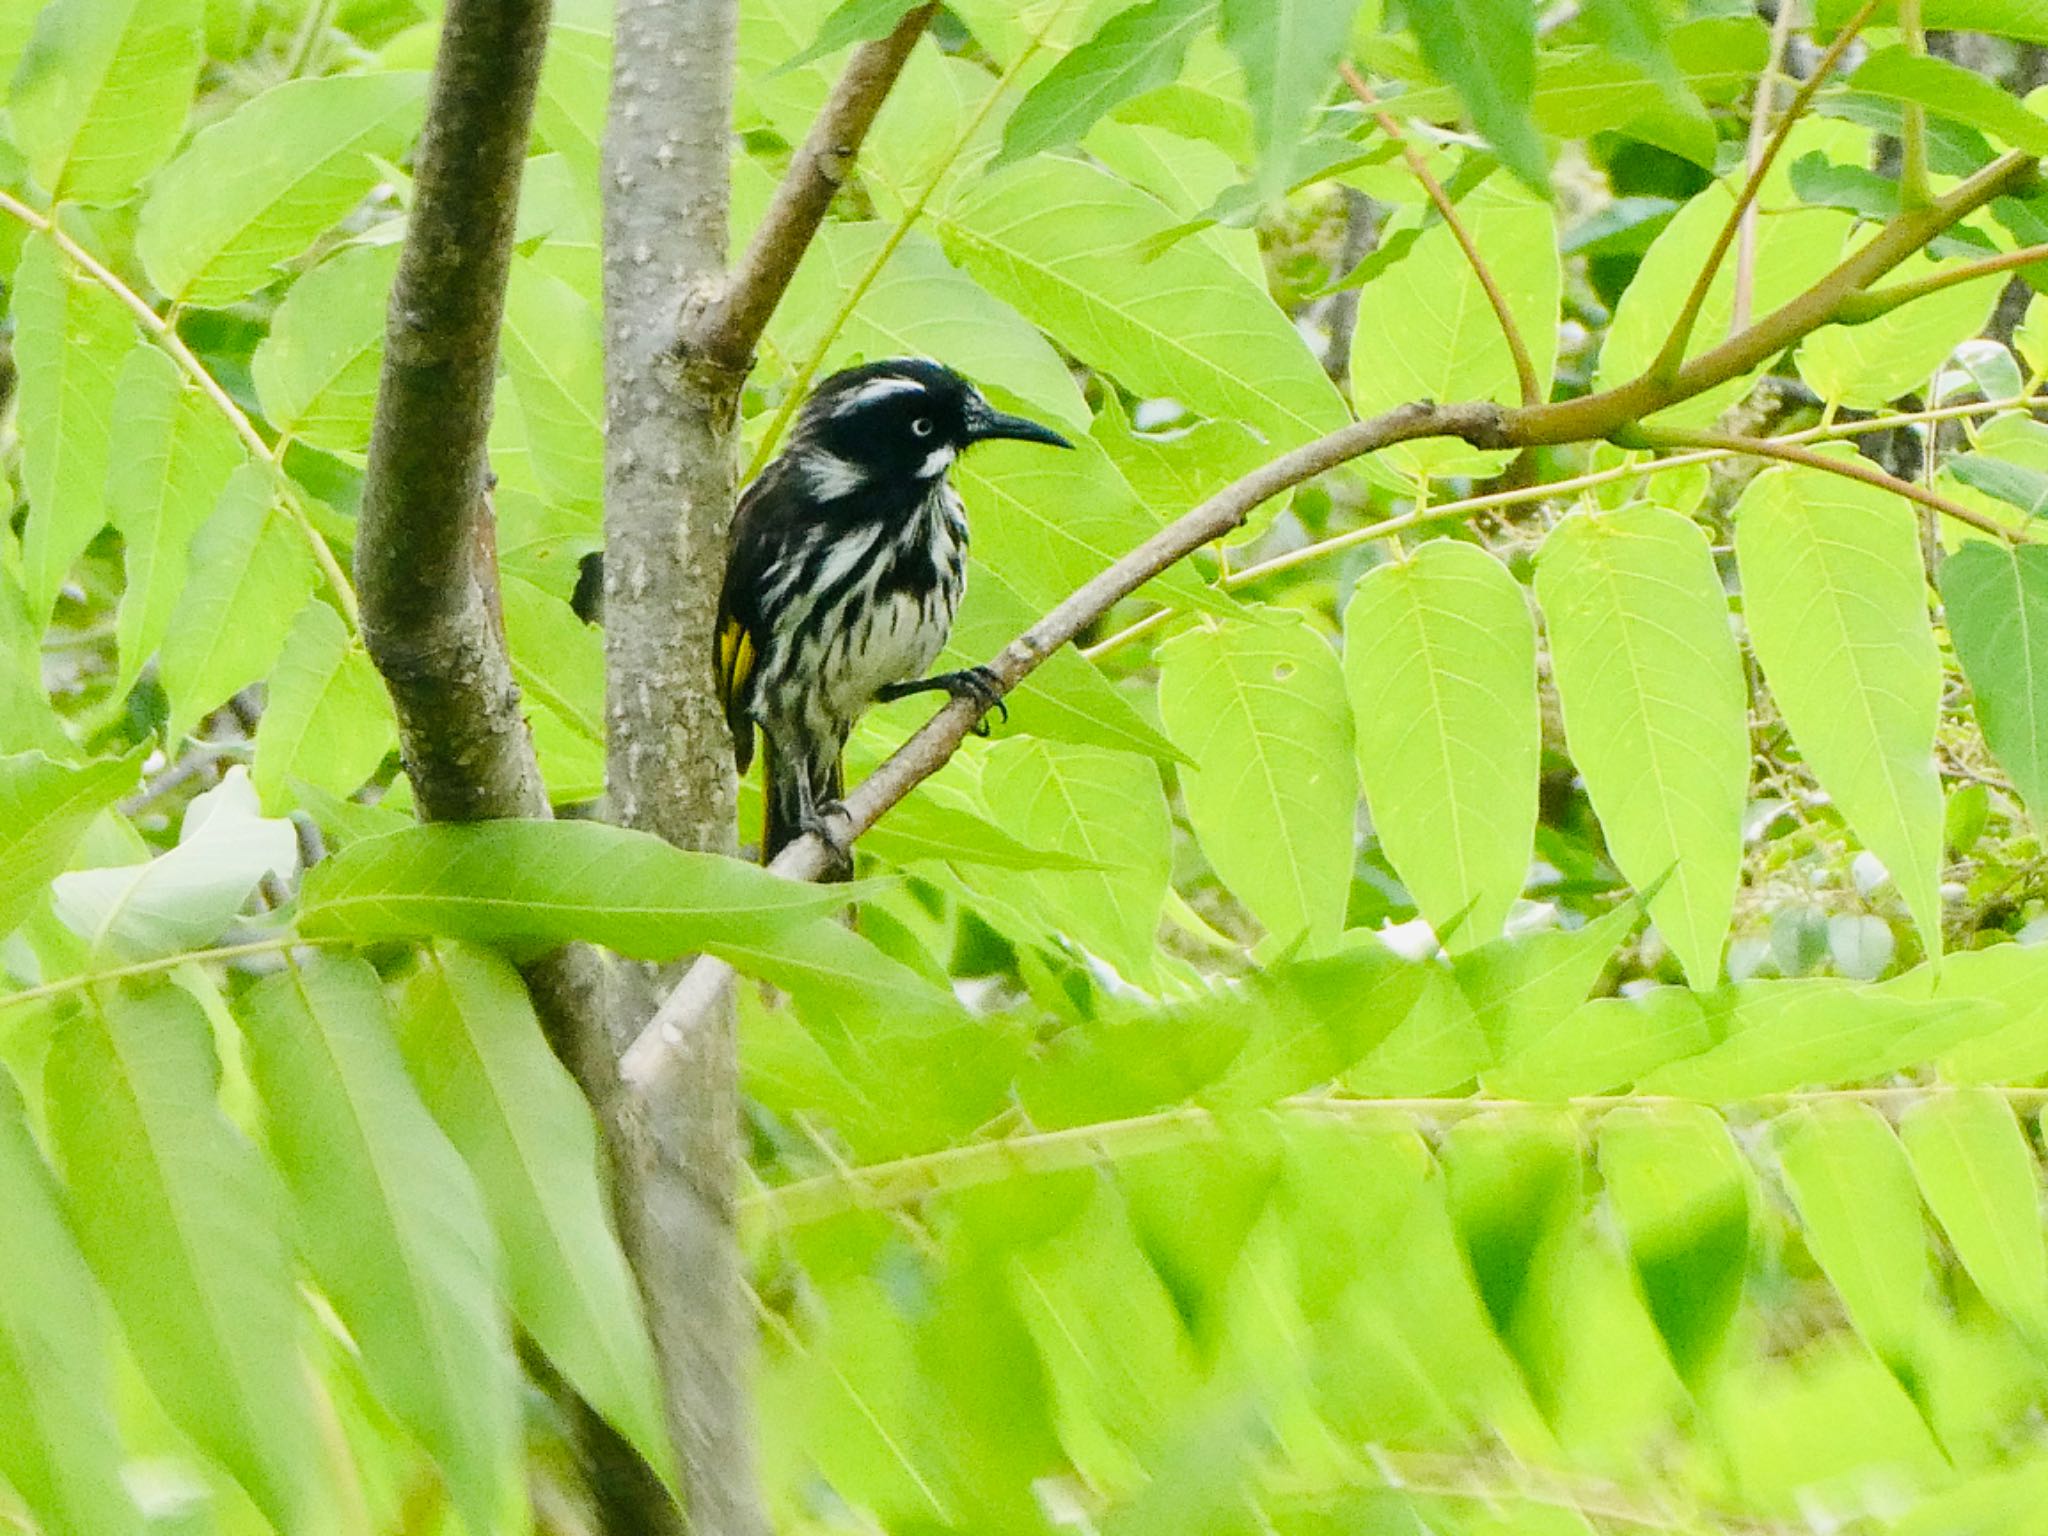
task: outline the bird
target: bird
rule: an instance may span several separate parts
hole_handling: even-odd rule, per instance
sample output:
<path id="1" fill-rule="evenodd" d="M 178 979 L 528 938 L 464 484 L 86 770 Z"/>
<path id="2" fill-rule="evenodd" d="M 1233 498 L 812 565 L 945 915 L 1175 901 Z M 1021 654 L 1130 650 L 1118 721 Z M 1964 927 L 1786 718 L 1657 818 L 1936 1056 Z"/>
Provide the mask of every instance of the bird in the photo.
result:
<path id="1" fill-rule="evenodd" d="M 961 373 L 929 359 L 894 358 L 848 368 L 825 378 L 802 404 L 786 447 L 741 494 L 735 511 L 714 629 L 713 670 L 741 775 L 750 769 L 757 728 L 762 744 L 764 817 L 759 856 L 764 865 L 805 832 L 825 841 L 839 878 L 852 872 L 841 757 L 854 722 L 869 706 L 930 690 L 973 699 L 989 710 L 1003 710 L 1001 683 L 986 666 L 924 675 L 945 645 L 965 588 L 969 533 L 965 508 L 947 475 L 961 454 L 983 441 L 1007 439 L 1072 449 L 1066 437 L 1032 419 L 998 410 Z"/>

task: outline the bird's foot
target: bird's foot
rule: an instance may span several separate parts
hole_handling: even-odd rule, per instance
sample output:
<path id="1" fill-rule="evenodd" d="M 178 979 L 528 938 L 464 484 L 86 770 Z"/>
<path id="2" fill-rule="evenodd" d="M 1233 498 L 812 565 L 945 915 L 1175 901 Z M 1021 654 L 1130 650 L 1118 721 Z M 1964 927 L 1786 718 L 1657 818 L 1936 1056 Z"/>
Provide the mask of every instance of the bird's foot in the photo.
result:
<path id="1" fill-rule="evenodd" d="M 1007 723 L 1008 713 L 1004 697 L 1004 686 L 988 666 L 977 665 L 934 678 L 952 698 L 970 698 L 982 705 L 982 718 L 978 719 L 974 728 L 976 735 L 987 736 L 990 732 L 986 716 L 991 711 L 997 712 L 1002 723 Z"/>
<path id="2" fill-rule="evenodd" d="M 814 804 L 801 823 L 802 831 L 818 838 L 832 855 L 835 865 L 851 870 L 854 835 L 852 818 L 843 802 L 838 800 L 826 800 Z"/>

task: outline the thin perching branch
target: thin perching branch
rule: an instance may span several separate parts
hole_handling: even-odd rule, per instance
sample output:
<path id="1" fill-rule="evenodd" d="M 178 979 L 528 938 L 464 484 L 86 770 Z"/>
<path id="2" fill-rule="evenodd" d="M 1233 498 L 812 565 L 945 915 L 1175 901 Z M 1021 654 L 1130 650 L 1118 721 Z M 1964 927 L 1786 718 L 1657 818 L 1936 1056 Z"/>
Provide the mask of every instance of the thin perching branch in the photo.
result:
<path id="1" fill-rule="evenodd" d="M 1753 176 L 1764 156 L 1776 82 L 1783 65 L 1789 43 L 1794 9 L 1793 0 L 1782 0 L 1773 21 L 1766 61 L 1757 81 L 1748 130 L 1744 165 Z M 1757 227 L 1757 209 L 1753 200 L 1741 210 L 1729 328 L 1731 333 L 1741 331 L 1748 323 L 1752 296 Z"/>
<path id="2" fill-rule="evenodd" d="M 1345 83 L 1372 114 L 1383 133 L 1398 146 L 1409 169 L 1456 240 L 1491 307 L 1511 357 L 1523 406 L 1541 404 L 1542 391 L 1532 358 L 1505 295 L 1444 188 L 1429 169 L 1422 155 L 1411 145 L 1395 120 L 1381 107 L 1368 82 L 1347 59 L 1339 64 Z"/>

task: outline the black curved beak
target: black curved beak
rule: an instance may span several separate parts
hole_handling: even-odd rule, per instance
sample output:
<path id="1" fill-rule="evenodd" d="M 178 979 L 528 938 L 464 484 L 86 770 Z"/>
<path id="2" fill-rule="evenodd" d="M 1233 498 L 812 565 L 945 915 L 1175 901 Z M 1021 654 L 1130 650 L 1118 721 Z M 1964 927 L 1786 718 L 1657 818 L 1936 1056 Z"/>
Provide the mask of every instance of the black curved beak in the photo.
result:
<path id="1" fill-rule="evenodd" d="M 1000 439 L 1032 442 L 1068 449 L 1074 446 L 1059 433 L 1029 418 L 997 411 L 981 399 L 970 401 L 966 415 L 967 434 L 969 443 Z"/>

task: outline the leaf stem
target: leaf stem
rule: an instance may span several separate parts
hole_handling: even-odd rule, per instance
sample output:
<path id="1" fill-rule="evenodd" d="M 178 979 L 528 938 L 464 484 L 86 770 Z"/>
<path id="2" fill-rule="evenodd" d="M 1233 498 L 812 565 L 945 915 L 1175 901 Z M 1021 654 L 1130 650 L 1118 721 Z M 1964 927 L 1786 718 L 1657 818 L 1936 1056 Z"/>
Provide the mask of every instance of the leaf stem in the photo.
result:
<path id="1" fill-rule="evenodd" d="M 1907 208 L 1924 207 L 1934 199 L 1929 183 L 1926 120 L 1924 106 L 1915 100 L 1904 102 L 1902 127 L 1901 206 Z M 1909 51 L 1915 58 L 1927 55 L 1920 0 L 1898 0 L 1897 20 Z"/>
<path id="2" fill-rule="evenodd" d="M 1783 68 L 1795 6 L 1788 0 L 1782 0 L 1774 17 L 1766 63 L 1758 78 L 1748 130 L 1745 164 L 1752 175 L 1763 158 L 1776 83 Z M 1740 331 L 1748 324 L 1754 285 L 1754 270 L 1758 209 L 1753 199 L 1741 212 L 1729 327 L 1730 335 Z"/>
<path id="3" fill-rule="evenodd" d="M 86 972 L 0 996 L 0 1012 L 107 982 L 169 970 L 188 962 L 222 962 L 256 954 L 287 951 L 293 948 L 347 942 L 343 940 L 287 934 L 238 944 L 188 951 L 127 965 Z"/>
<path id="4" fill-rule="evenodd" d="M 1347 85 L 1373 115 L 1382 132 L 1399 148 L 1405 162 L 1454 237 L 1488 300 L 1511 356 L 1523 406 L 1540 405 L 1543 392 L 1528 349 L 1504 293 L 1442 185 L 1437 181 L 1420 152 L 1415 149 L 1393 117 L 1379 104 L 1374 91 L 1357 69 L 1346 59 L 1339 67 Z"/>
<path id="5" fill-rule="evenodd" d="M 2048 244 L 2037 244 L 1979 259 L 1845 297 L 1834 316 L 1839 323 L 1857 324 L 1876 319 L 1905 304 L 1962 283 L 2048 260 Z"/>
<path id="6" fill-rule="evenodd" d="M 299 501 L 297 487 L 281 469 L 281 444 L 274 449 L 172 326 L 144 298 L 62 229 L 53 218 L 44 216 L 6 192 L 0 190 L 0 210 L 49 238 L 69 260 L 131 312 L 135 319 L 173 359 L 224 416 L 254 457 L 271 468 L 288 511 L 312 550 L 314 559 L 333 592 L 352 633 L 359 627 L 355 591 L 323 537 L 318 533 Z"/>
<path id="7" fill-rule="evenodd" d="M 1701 268 L 1664 345 L 1648 372 L 1648 377 L 1667 382 L 1676 376 L 1700 313 L 1720 266 L 1740 229 L 1745 211 L 1753 205 L 1762 183 L 1808 105 L 1881 1 L 1864 0 L 1794 95 L 1776 129 L 1750 167 L 1749 173 Z"/>

